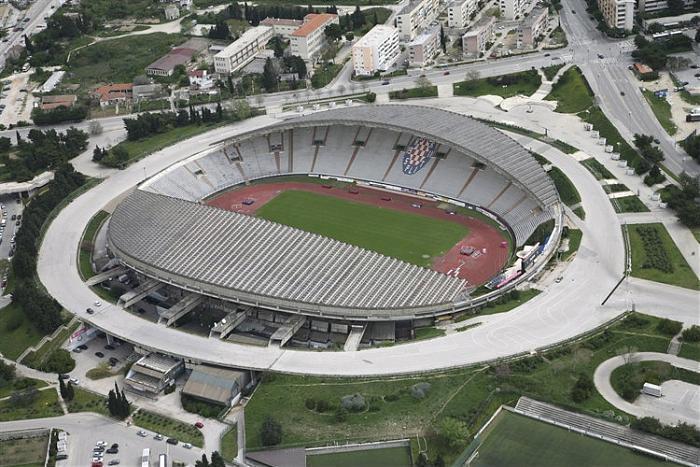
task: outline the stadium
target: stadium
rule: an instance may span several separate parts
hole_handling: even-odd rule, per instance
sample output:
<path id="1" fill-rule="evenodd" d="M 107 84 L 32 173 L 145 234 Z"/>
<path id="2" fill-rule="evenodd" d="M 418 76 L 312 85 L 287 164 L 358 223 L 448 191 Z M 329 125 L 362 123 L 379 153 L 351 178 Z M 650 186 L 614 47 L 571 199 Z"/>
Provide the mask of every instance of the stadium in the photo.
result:
<path id="1" fill-rule="evenodd" d="M 120 305 L 130 308 L 147 296 L 158 297 L 158 321 L 171 326 L 194 309 L 206 310 L 212 317 L 211 336 L 243 343 L 327 347 L 354 339 L 357 347 L 412 337 L 415 330 L 445 316 L 454 316 L 494 299 L 539 271 L 556 250 L 562 227 L 562 210 L 554 184 L 529 152 L 507 136 L 466 116 L 434 108 L 400 105 L 342 107 L 296 117 L 237 135 L 173 165 L 140 184 L 118 204 L 109 222 L 106 241 L 119 269 L 135 287 L 121 296 Z"/>

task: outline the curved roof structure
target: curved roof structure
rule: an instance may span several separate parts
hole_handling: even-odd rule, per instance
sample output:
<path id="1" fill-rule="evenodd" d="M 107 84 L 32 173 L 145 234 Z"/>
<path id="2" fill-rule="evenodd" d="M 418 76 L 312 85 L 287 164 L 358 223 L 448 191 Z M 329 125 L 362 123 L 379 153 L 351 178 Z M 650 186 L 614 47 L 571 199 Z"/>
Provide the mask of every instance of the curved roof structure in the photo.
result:
<path id="1" fill-rule="evenodd" d="M 405 316 L 444 310 L 461 297 L 465 284 L 462 280 L 318 235 L 250 216 L 135 189 L 116 209 L 110 222 L 108 240 L 111 248 L 122 260 L 147 275 L 204 294 L 242 302 L 272 306 L 308 314 L 331 314 L 349 319 L 356 318 Z"/>
<path id="2" fill-rule="evenodd" d="M 459 150 L 490 167 L 531 195 L 544 209 L 560 201 L 558 194 L 552 181 L 528 151 L 515 141 L 501 132 L 483 123 L 464 115 L 440 109 L 413 105 L 391 104 L 387 105 L 368 105 L 337 108 L 290 119 L 283 122 L 238 135 L 232 141 L 244 140 L 255 135 L 295 128 L 337 124 L 382 128 L 398 131 L 406 131 Z"/>

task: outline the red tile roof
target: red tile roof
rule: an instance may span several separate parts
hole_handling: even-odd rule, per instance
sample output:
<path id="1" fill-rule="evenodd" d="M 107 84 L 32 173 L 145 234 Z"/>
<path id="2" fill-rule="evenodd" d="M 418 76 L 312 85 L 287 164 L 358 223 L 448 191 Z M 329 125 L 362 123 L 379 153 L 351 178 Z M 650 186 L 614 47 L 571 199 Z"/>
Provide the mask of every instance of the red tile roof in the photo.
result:
<path id="1" fill-rule="evenodd" d="M 291 34 L 292 36 L 301 37 L 305 37 L 307 36 L 337 17 L 337 15 L 326 13 L 319 14 L 315 14 L 311 13 L 311 14 L 306 15 L 304 24 Z"/>

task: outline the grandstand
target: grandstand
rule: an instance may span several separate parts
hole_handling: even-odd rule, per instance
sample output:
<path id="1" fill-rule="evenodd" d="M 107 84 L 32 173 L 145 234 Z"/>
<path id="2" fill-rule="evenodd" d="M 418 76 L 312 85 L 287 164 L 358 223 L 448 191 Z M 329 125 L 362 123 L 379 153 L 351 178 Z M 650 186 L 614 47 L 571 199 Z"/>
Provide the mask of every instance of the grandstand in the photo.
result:
<path id="1" fill-rule="evenodd" d="M 553 184 L 527 150 L 500 132 L 460 114 L 432 108 L 397 105 L 344 107 L 291 119 L 220 142 L 207 151 L 183 160 L 144 182 L 117 207 L 108 226 L 108 246 L 121 262 L 141 275 L 195 293 L 258 308 L 339 320 L 387 322 L 432 317 L 471 306 L 463 280 L 311 233 L 261 219 L 205 205 L 201 202 L 233 187 L 269 177 L 288 175 L 311 175 L 358 181 L 390 190 L 401 190 L 451 204 L 478 208 L 510 230 L 517 246 L 523 245 L 540 223 L 557 217 L 559 200 Z M 277 332 L 287 317 L 273 317 L 263 327 L 265 338 Z M 314 325 L 296 323 L 301 332 L 311 333 Z M 263 332 L 252 326 L 253 335 Z M 552 235 L 552 245 L 559 235 Z"/>

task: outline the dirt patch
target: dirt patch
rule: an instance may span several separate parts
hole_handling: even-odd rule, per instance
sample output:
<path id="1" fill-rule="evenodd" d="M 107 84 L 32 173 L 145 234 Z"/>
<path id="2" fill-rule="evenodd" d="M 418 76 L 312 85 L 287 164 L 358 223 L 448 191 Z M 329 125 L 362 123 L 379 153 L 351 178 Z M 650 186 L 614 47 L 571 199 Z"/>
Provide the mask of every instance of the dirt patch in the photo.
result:
<path id="1" fill-rule="evenodd" d="M 280 182 L 257 184 L 237 187 L 206 201 L 208 205 L 248 215 L 253 215 L 268 202 L 282 192 L 290 190 L 306 191 L 414 214 L 457 223 L 468 227 L 470 233 L 442 256 L 433 259 L 432 270 L 467 280 L 470 286 L 478 286 L 486 282 L 500 272 L 508 260 L 508 251 L 506 237 L 499 229 L 479 219 L 460 214 L 449 214 L 444 210 L 437 207 L 437 203 L 407 195 L 364 187 L 348 185 L 344 187 L 298 182 Z M 461 249 L 467 247 L 472 248 L 475 252 L 470 255 L 461 255 Z"/>

